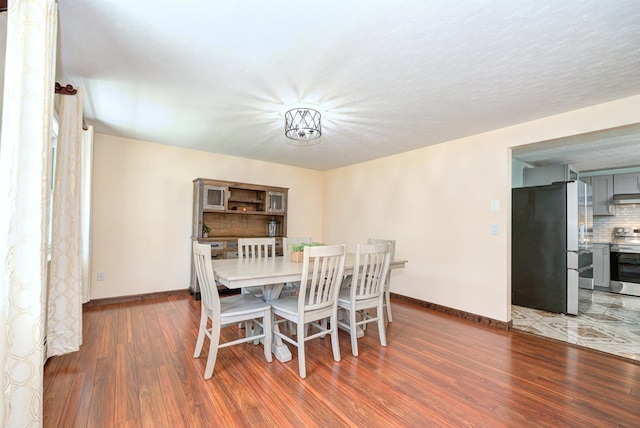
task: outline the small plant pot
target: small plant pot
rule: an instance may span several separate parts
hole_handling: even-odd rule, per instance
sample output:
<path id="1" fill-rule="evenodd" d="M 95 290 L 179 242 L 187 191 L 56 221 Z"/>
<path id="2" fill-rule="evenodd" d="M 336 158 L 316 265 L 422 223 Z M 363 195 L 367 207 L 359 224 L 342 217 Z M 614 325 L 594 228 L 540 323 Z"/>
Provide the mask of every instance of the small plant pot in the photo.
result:
<path id="1" fill-rule="evenodd" d="M 203 233 L 202 236 L 204 238 L 208 238 L 208 233 Z"/>
<path id="2" fill-rule="evenodd" d="M 303 262 L 304 256 L 304 252 L 292 252 L 294 251 L 290 252 L 290 260 L 293 262 Z"/>

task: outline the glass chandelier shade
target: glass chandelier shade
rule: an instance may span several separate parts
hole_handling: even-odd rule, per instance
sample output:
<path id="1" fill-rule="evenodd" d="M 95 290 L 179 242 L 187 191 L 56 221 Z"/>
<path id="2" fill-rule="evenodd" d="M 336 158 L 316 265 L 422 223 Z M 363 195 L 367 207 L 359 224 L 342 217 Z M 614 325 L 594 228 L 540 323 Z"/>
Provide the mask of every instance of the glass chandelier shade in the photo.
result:
<path id="1" fill-rule="evenodd" d="M 321 137 L 321 114 L 316 110 L 308 108 L 297 108 L 289 110 L 285 113 L 285 134 L 287 138 L 300 141 L 306 141 L 315 140 Z"/>

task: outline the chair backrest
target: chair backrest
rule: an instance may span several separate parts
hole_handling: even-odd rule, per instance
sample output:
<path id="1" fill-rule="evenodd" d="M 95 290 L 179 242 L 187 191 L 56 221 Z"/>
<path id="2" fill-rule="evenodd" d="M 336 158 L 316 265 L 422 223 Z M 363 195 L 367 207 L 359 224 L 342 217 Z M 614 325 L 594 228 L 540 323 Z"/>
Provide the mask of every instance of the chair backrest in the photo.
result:
<path id="1" fill-rule="evenodd" d="M 283 239 L 283 254 L 285 257 L 289 257 L 292 245 L 302 243 L 311 243 L 313 238 L 309 237 L 286 237 L 284 238 Z"/>
<path id="2" fill-rule="evenodd" d="M 200 244 L 193 241 L 193 258 L 198 282 L 200 288 L 202 304 L 209 312 L 209 316 L 220 316 L 220 302 L 211 261 L 211 246 L 206 244 Z"/>
<path id="3" fill-rule="evenodd" d="M 368 244 L 383 244 L 387 243 L 391 245 L 390 254 L 390 259 L 393 260 L 395 259 L 395 247 L 396 242 L 395 240 L 383 239 L 369 238 L 368 240 Z"/>
<path id="4" fill-rule="evenodd" d="M 263 258 L 274 257 L 276 256 L 275 245 L 275 238 L 238 238 L 238 256 L 240 259 L 247 258 Z"/>
<path id="5" fill-rule="evenodd" d="M 300 290 L 298 304 L 299 314 L 330 308 L 337 305 L 337 299 L 343 275 L 346 252 L 346 245 L 318 246 L 312 247 L 308 246 L 304 248 L 304 255 Z"/>
<path id="6" fill-rule="evenodd" d="M 358 244 L 356 250 L 354 272 L 352 277 L 351 290 L 351 301 L 355 302 L 360 300 L 381 299 L 383 294 L 389 266 L 391 251 L 391 244 L 386 243 L 380 244 Z"/>

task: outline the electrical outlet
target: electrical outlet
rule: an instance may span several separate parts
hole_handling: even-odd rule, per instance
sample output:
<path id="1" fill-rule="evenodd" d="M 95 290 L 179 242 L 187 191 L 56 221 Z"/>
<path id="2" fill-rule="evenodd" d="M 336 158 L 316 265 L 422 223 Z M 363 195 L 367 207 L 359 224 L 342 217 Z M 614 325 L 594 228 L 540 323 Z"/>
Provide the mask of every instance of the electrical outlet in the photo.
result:
<path id="1" fill-rule="evenodd" d="M 105 274 L 102 272 L 98 272 L 97 276 L 97 280 L 100 281 L 104 281 L 105 277 Z"/>

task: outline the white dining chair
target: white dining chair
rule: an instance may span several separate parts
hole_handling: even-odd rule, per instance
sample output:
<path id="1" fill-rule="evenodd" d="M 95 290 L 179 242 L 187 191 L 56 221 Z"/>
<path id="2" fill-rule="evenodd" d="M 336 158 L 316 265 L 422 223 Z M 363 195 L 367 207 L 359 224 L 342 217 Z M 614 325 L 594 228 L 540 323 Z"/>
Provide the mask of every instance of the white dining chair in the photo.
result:
<path id="1" fill-rule="evenodd" d="M 301 286 L 298 296 L 287 296 L 271 301 L 273 317 L 274 335 L 291 344 L 298 347 L 299 376 L 306 379 L 305 348 L 305 342 L 309 340 L 330 334 L 331 338 L 334 361 L 341 361 L 338 336 L 337 311 L 337 299 L 344 269 L 346 245 L 333 245 L 330 246 L 305 247 L 302 270 L 301 283 L 307 286 Z M 296 339 L 279 330 L 279 324 L 288 321 L 296 324 Z M 307 326 L 312 326 L 319 331 L 312 333 Z"/>
<path id="2" fill-rule="evenodd" d="M 239 238 L 237 243 L 238 245 L 238 259 L 259 258 L 268 258 L 276 256 L 275 238 L 271 237 L 272 238 Z M 245 287 L 241 289 L 241 294 L 252 294 L 256 297 L 264 299 L 262 287 Z M 245 326 L 248 328 L 247 335 L 252 334 L 253 322 L 245 323 Z M 261 327 L 262 327 L 260 322 L 255 323 Z M 238 324 L 241 329 L 243 324 Z"/>
<path id="3" fill-rule="evenodd" d="M 238 245 L 238 259 L 255 258 L 268 258 L 276 256 L 275 238 L 271 237 L 272 238 L 239 238 L 237 243 Z M 245 287 L 240 291 L 244 294 L 250 293 L 255 295 L 257 297 L 262 297 L 263 291 L 261 287 Z"/>
<path id="4" fill-rule="evenodd" d="M 204 342 L 205 336 L 209 337 L 210 343 L 204 378 L 208 379 L 212 377 L 219 349 L 242 343 L 263 339 L 264 343 L 264 354 L 267 361 L 272 362 L 271 344 L 272 344 L 271 308 L 270 304 L 250 294 L 242 294 L 219 298 L 212 266 L 210 245 L 193 242 L 193 256 L 196 274 L 201 293 L 201 316 L 198 336 L 194 353 L 194 358 L 199 358 Z M 228 342 L 220 343 L 220 334 L 221 328 L 241 322 L 252 321 L 262 319 L 264 327 L 263 331 L 259 334 L 252 335 Z M 208 328 L 209 318 L 212 326 Z"/>
<path id="5" fill-rule="evenodd" d="M 312 237 L 284 237 L 282 243 L 283 241 L 283 256 L 287 259 L 289 259 L 291 251 L 291 247 L 296 244 L 309 244 L 313 242 Z M 282 291 L 283 295 L 290 294 L 296 294 L 300 284 L 299 282 L 290 282 L 285 284 L 285 286 Z"/>
<path id="6" fill-rule="evenodd" d="M 338 298 L 338 310 L 346 313 L 338 320 L 339 326 L 350 332 L 352 352 L 354 356 L 358 356 L 357 333 L 357 327 L 363 327 L 368 323 L 377 322 L 380 342 L 382 346 L 386 346 L 386 328 L 384 320 L 384 310 L 383 306 L 385 282 L 389 266 L 390 256 L 390 244 L 372 244 L 366 245 L 358 244 L 356 248 L 354 272 L 352 276 L 352 282 L 350 287 L 341 289 Z M 375 316 L 371 315 L 369 309 L 376 309 Z"/>
<path id="7" fill-rule="evenodd" d="M 276 255 L 275 238 L 271 237 L 272 238 L 238 238 L 238 256 L 240 259 L 249 258 L 262 258 L 275 257 Z"/>
<path id="8" fill-rule="evenodd" d="M 384 293 L 384 305 L 386 308 L 387 318 L 388 322 L 393 322 L 392 317 L 390 295 L 390 291 L 391 269 L 389 269 L 387 275 L 385 282 Z M 387 243 L 390 244 L 390 260 L 395 260 L 395 246 L 396 242 L 395 240 L 381 239 L 369 238 L 368 241 L 369 244 L 383 244 Z"/>
<path id="9" fill-rule="evenodd" d="M 283 254 L 286 259 L 289 259 L 291 251 L 292 246 L 296 244 L 309 244 L 313 242 L 312 237 L 283 237 Z M 281 296 L 292 295 L 297 294 L 300 286 L 300 282 L 287 282 L 281 292 Z M 289 323 L 289 327 L 292 334 L 296 334 L 295 326 L 293 323 Z"/>

